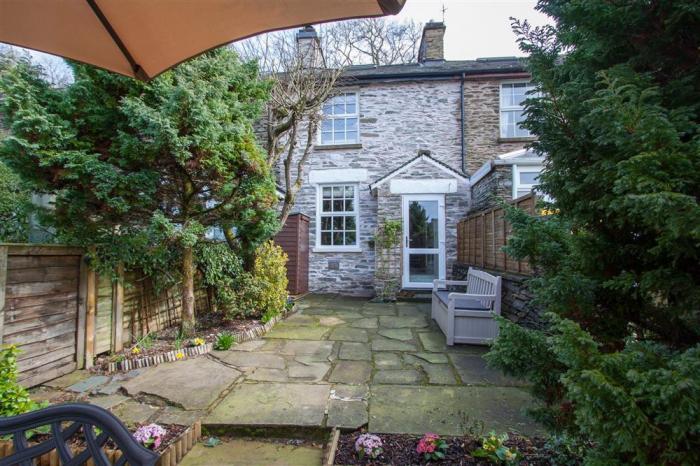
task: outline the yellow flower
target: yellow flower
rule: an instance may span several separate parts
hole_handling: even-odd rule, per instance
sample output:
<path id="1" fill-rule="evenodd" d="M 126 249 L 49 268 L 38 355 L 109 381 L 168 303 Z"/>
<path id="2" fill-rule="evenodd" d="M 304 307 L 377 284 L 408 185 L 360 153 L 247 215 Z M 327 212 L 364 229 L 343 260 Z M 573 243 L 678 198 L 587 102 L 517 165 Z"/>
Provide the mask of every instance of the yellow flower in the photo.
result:
<path id="1" fill-rule="evenodd" d="M 176 359 L 180 360 L 184 358 L 184 353 L 180 351 L 176 353 Z"/>
<path id="2" fill-rule="evenodd" d="M 205 344 L 206 342 L 203 338 L 199 338 L 199 337 L 193 340 L 194 345 L 196 346 L 200 346 Z"/>
<path id="3" fill-rule="evenodd" d="M 131 353 L 137 355 L 141 353 L 141 351 L 139 347 L 134 347 L 131 349 Z"/>
<path id="4" fill-rule="evenodd" d="M 511 460 L 514 456 L 514 455 L 511 450 L 507 450 L 505 453 L 505 456 L 507 460 Z"/>

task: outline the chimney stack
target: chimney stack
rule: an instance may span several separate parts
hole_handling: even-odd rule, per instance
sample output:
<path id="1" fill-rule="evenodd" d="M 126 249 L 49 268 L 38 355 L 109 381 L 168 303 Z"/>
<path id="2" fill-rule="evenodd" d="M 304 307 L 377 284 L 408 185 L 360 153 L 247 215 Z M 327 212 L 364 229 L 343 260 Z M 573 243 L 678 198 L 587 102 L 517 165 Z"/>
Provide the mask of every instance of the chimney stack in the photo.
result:
<path id="1" fill-rule="evenodd" d="M 423 63 L 427 61 L 444 61 L 444 36 L 446 28 L 445 24 L 442 22 L 429 21 L 424 27 L 418 54 L 418 59 L 419 63 Z"/>
<path id="2" fill-rule="evenodd" d="M 323 57 L 320 44 L 320 40 L 314 26 L 308 25 L 298 31 L 296 35 L 297 51 L 306 67 L 319 67 L 323 65 Z"/>

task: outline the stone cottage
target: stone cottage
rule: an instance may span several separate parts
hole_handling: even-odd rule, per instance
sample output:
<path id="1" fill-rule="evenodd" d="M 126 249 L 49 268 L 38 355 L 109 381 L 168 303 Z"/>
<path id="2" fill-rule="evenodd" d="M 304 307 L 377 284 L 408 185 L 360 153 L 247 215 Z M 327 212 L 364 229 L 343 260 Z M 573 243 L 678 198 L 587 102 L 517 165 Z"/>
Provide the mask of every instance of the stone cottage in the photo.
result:
<path id="1" fill-rule="evenodd" d="M 535 184 L 543 160 L 522 149 L 532 138 L 518 123 L 522 120 L 522 102 L 530 89 L 529 76 L 518 59 L 511 57 L 448 61 L 443 56 L 445 24 L 431 21 L 424 29 L 417 63 L 382 66 L 363 65 L 350 67 L 345 71 L 346 83 L 323 107 L 324 117 L 294 210 L 310 217 L 309 290 L 313 292 L 369 296 L 381 293 L 388 281 L 405 290 L 429 289 L 436 278 L 448 278 L 456 257 L 456 225 L 459 220 L 475 209 L 487 207 L 495 196 L 510 199 L 528 192 Z M 400 222 L 401 227 L 393 255 L 380 251 L 375 236 L 388 220 Z M 315 40 L 307 26 L 298 40 Z"/>

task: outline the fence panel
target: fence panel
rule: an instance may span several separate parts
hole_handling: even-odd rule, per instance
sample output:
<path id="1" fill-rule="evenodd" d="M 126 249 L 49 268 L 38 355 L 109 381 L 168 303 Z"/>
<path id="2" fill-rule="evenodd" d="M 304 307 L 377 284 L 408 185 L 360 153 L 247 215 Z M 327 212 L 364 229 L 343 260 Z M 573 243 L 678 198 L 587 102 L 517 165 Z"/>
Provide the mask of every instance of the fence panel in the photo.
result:
<path id="1" fill-rule="evenodd" d="M 179 287 L 157 292 L 148 279 L 135 272 L 126 273 L 123 281 L 114 281 L 108 276 L 99 275 L 87 265 L 83 249 L 61 245 L 0 244 L 0 344 L 16 345 L 20 351 L 18 358 L 18 379 L 24 386 L 35 386 L 84 366 L 90 367 L 94 356 L 101 353 L 120 350 L 122 346 L 144 335 L 179 323 L 181 306 Z M 211 307 L 206 291 L 199 286 L 195 293 L 195 312 L 206 313 Z"/>
<path id="2" fill-rule="evenodd" d="M 503 208 L 498 207 L 468 216 L 457 224 L 457 245 L 458 261 L 462 263 L 492 270 L 528 275 L 532 274 L 532 270 L 527 261 L 518 261 L 505 254 L 502 249 L 506 244 L 508 238 L 511 234 L 512 228 L 505 218 L 505 212 Z M 535 194 L 529 194 L 510 202 L 514 206 L 531 214 L 535 213 L 536 198 Z"/>

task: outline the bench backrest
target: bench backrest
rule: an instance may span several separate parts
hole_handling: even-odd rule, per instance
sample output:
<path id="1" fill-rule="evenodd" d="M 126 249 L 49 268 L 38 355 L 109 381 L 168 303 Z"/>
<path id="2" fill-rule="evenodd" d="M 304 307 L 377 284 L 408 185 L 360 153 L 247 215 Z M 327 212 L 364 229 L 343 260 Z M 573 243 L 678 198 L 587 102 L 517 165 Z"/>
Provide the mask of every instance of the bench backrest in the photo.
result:
<path id="1" fill-rule="evenodd" d="M 466 292 L 470 294 L 496 295 L 496 299 L 493 303 L 493 310 L 496 314 L 500 314 L 501 300 L 501 277 L 490 274 L 470 267 L 468 272 L 467 281 L 467 288 Z"/>

